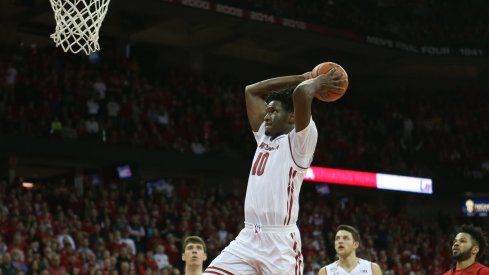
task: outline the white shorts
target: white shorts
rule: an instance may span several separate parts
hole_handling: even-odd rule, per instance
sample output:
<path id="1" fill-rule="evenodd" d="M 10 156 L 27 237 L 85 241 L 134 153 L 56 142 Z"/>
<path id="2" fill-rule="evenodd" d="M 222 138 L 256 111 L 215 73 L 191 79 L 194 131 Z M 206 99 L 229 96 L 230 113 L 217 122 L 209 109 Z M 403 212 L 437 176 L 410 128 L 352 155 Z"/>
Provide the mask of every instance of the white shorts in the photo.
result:
<path id="1" fill-rule="evenodd" d="M 303 271 L 303 258 L 301 252 L 301 242 L 299 230 L 296 225 L 286 226 L 267 226 L 245 223 L 245 227 L 239 234 L 211 263 L 204 272 L 204 275 L 253 275 L 257 274 L 264 275 L 281 274 L 301 275 Z"/>

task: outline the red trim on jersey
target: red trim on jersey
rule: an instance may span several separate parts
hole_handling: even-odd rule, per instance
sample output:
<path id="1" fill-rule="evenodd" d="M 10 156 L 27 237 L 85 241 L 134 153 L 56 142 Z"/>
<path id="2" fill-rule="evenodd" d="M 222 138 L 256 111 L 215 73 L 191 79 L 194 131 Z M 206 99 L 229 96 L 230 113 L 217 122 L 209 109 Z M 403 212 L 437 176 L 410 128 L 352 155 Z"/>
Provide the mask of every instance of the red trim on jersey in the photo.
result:
<path id="1" fill-rule="evenodd" d="M 286 213 L 289 213 L 288 212 L 290 196 L 290 179 L 292 174 L 292 170 L 293 170 L 291 166 L 289 169 L 289 176 L 287 190 L 287 196 L 286 209 Z M 288 215 L 286 214 L 286 216 L 285 216 L 283 224 L 286 225 L 286 223 Z"/>
<path id="2" fill-rule="evenodd" d="M 291 233 L 291 237 L 294 241 L 294 244 L 293 249 L 296 254 L 295 259 L 296 259 L 295 270 L 295 274 L 298 275 L 302 275 L 301 270 L 302 260 L 302 256 L 301 251 L 297 251 L 297 247 L 298 243 L 295 238 L 295 233 Z"/>
<path id="3" fill-rule="evenodd" d="M 220 271 L 224 273 L 224 274 L 233 275 L 234 275 L 234 274 L 221 268 L 213 266 L 209 266 L 204 272 L 205 273 L 220 274 L 222 273 L 217 273 L 218 270 L 219 271 Z M 208 271 L 208 269 L 213 269 L 217 270 L 217 271 Z"/>
<path id="4" fill-rule="evenodd" d="M 287 191 L 288 199 L 287 198 L 286 211 L 287 213 L 284 219 L 284 225 L 290 224 L 291 212 L 293 201 L 293 196 L 294 190 L 293 179 L 296 175 L 297 174 L 297 170 L 293 170 L 293 167 L 290 167 L 289 171 L 289 175 Z"/>
<path id="5" fill-rule="evenodd" d="M 290 200 L 288 212 L 288 219 L 286 224 L 287 226 L 290 222 L 291 217 L 291 213 L 293 201 L 293 193 L 294 189 L 292 185 L 292 191 L 290 196 Z"/>
<path id="6" fill-rule="evenodd" d="M 204 274 L 214 274 L 221 275 L 225 275 L 227 274 L 220 273 L 213 271 L 205 271 Z"/>
<path id="7" fill-rule="evenodd" d="M 308 169 L 308 167 L 303 167 L 297 164 L 297 163 L 294 158 L 292 151 L 291 143 L 289 134 L 287 137 L 288 137 L 289 148 L 291 156 L 293 161 L 296 166 L 302 169 Z"/>
<path id="8" fill-rule="evenodd" d="M 302 255 L 300 251 L 298 252 L 299 256 L 299 262 L 298 264 L 299 268 L 298 267 L 299 271 L 299 275 L 302 275 L 301 271 L 302 259 Z"/>

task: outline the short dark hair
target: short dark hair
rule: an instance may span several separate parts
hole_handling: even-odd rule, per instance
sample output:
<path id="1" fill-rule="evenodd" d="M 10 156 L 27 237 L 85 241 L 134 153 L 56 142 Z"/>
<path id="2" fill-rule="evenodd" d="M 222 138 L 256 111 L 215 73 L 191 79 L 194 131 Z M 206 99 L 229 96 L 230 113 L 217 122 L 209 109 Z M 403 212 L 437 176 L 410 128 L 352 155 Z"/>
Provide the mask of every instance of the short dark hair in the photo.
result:
<path id="1" fill-rule="evenodd" d="M 272 101 L 277 101 L 281 102 L 284 109 L 289 112 L 293 112 L 294 109 L 292 96 L 294 91 L 295 87 L 291 88 L 290 88 L 278 91 L 271 92 L 266 98 L 266 102 L 269 103 Z"/>
<path id="2" fill-rule="evenodd" d="M 457 230 L 457 234 L 460 233 L 466 233 L 470 235 L 472 239 L 479 247 L 479 251 L 476 256 L 476 260 L 479 260 L 486 252 L 486 250 L 488 243 L 487 237 L 486 237 L 481 229 L 472 225 L 461 225 Z"/>
<path id="3" fill-rule="evenodd" d="M 354 241 L 359 242 L 360 242 L 360 236 L 359 232 L 355 227 L 348 225 L 339 225 L 336 230 L 336 232 L 340 231 L 341 230 L 347 231 L 351 233 L 354 240 Z"/>
<path id="4" fill-rule="evenodd" d="M 183 243 L 182 247 L 182 251 L 185 252 L 187 245 L 191 243 L 196 244 L 201 244 L 203 247 L 205 254 L 207 251 L 206 246 L 204 240 L 201 238 L 197 236 L 189 236 L 187 237 L 186 237 Z"/>

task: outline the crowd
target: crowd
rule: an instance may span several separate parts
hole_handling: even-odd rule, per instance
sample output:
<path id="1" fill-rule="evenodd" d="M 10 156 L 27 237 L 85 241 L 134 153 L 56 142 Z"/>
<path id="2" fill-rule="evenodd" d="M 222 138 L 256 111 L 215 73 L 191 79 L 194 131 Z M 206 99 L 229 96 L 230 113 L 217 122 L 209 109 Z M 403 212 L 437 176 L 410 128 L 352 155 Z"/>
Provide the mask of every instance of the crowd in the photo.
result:
<path id="1" fill-rule="evenodd" d="M 97 61 L 78 55 L 63 55 L 47 50 L 24 49 L 0 57 L 0 134 L 56 138 L 155 148 L 197 154 L 217 154 L 236 158 L 252 152 L 255 146 L 246 117 L 243 92 L 246 83 L 223 76 L 197 74 L 171 69 L 152 71 L 137 60 L 105 54 Z M 197 235 L 205 238 L 210 262 L 236 235 L 243 226 L 243 190 L 234 186 L 246 186 L 242 179 L 232 179 L 237 183 L 231 186 L 217 184 L 210 186 L 184 179 L 167 179 L 164 192 L 149 192 L 145 185 L 111 180 L 95 187 L 86 181 L 84 190 L 52 181 L 49 186 L 27 190 L 0 182 L 0 274 L 178 274 L 182 273 L 181 242 L 186 235 Z M 320 130 L 314 165 L 428 177 L 439 175 L 477 179 L 489 179 L 489 118 L 485 91 L 467 91 L 457 89 L 420 95 L 404 91 L 376 97 L 369 95 L 347 96 L 339 102 L 327 106 L 316 103 L 313 116 Z M 338 224 L 352 224 L 361 230 L 362 243 L 359 255 L 379 263 L 384 274 L 441 274 L 450 267 L 451 227 L 459 221 L 446 222 L 446 217 L 426 217 L 419 221 L 402 208 L 393 208 L 370 199 L 340 198 L 322 195 L 309 186 L 304 187 L 299 218 L 305 262 L 305 274 L 316 274 L 319 269 L 334 259 L 334 230 Z M 252 1 L 230 0 L 222 1 L 283 16 L 359 31 L 390 35 L 400 39 L 421 43 L 481 44 L 489 31 L 479 19 L 488 8 L 476 1 L 449 3 L 442 1 L 416 1 L 411 3 L 385 0 L 367 1 Z M 449 18 L 458 18 L 451 4 L 467 11 L 463 24 Z M 483 225 L 487 233 L 489 227 L 486 221 Z"/>
<path id="2" fill-rule="evenodd" d="M 232 240 L 243 226 L 243 214 L 244 180 L 238 178 L 210 186 L 198 180 L 191 181 L 176 178 L 165 180 L 166 188 L 151 192 L 140 182 L 133 184 L 110 179 L 99 185 L 92 185 L 86 180 L 84 190 L 77 189 L 68 181 L 60 180 L 35 187 L 29 190 L 18 187 L 8 187 L 5 182 L 0 185 L 0 266 L 4 274 L 111 274 L 180 274 L 182 266 L 181 255 L 181 243 L 184 236 L 195 235 L 203 237 L 207 245 L 208 260 L 205 266 Z M 310 185 L 305 185 L 301 194 L 302 205 L 299 217 L 305 263 L 305 274 L 316 274 L 321 267 L 335 259 L 334 234 L 336 226 L 344 223 L 353 224 L 361 230 L 362 238 L 359 256 L 378 262 L 385 274 L 441 274 L 451 265 L 451 232 L 454 222 L 460 222 L 455 213 L 449 217 L 412 217 L 401 203 L 394 207 L 385 202 L 379 203 L 372 199 L 357 197 L 338 197 L 321 195 Z M 482 223 L 487 233 L 489 224 Z M 6 273 L 14 268 L 16 273 Z"/>
<path id="3" fill-rule="evenodd" d="M 254 143 L 246 117 L 243 90 L 246 84 L 228 77 L 184 72 L 174 69 L 151 71 L 141 66 L 138 60 L 106 55 L 97 64 L 80 55 L 63 55 L 50 51 L 32 52 L 27 50 L 0 59 L 0 133 L 96 141 L 114 144 L 136 145 L 199 154 L 216 154 L 239 157 L 254 150 Z M 376 96 L 373 91 L 351 91 L 341 100 L 333 104 L 316 103 L 313 116 L 320 131 L 314 164 L 352 169 L 430 177 L 440 175 L 477 179 L 486 179 L 489 173 L 489 145 L 487 139 L 489 127 L 487 96 L 483 91 L 444 91 L 425 93 L 413 93 L 400 87 L 399 91 Z"/>
<path id="4" fill-rule="evenodd" d="M 270 0 L 251 1 L 247 0 L 223 0 L 217 2 L 226 3 L 283 17 L 298 19 L 303 21 L 365 34 L 382 36 L 388 38 L 398 39 L 402 41 L 424 45 L 434 45 L 447 46 L 454 45 L 470 47 L 483 47 L 488 46 L 486 38 L 489 34 L 484 19 L 489 10 L 489 6 L 482 0 L 458 1 L 428 0 L 416 1 L 382 0 L 359 0 L 353 1 L 331 0 L 324 1 Z M 461 25 L 456 19 L 462 11 L 466 20 Z"/>

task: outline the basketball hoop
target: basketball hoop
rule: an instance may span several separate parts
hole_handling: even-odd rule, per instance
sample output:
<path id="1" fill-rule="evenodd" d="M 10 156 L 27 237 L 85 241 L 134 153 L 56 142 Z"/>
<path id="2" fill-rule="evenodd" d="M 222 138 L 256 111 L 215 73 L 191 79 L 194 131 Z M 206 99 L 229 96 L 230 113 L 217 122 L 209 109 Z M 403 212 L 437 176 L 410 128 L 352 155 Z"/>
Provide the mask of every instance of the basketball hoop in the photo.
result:
<path id="1" fill-rule="evenodd" d="M 73 53 L 77 53 L 83 50 L 88 55 L 93 52 L 101 50 L 98 42 L 99 36 L 99 31 L 106 14 L 110 0 L 50 0 L 56 22 L 55 32 L 50 36 L 58 47 L 60 45 L 65 52 L 71 51 Z"/>

